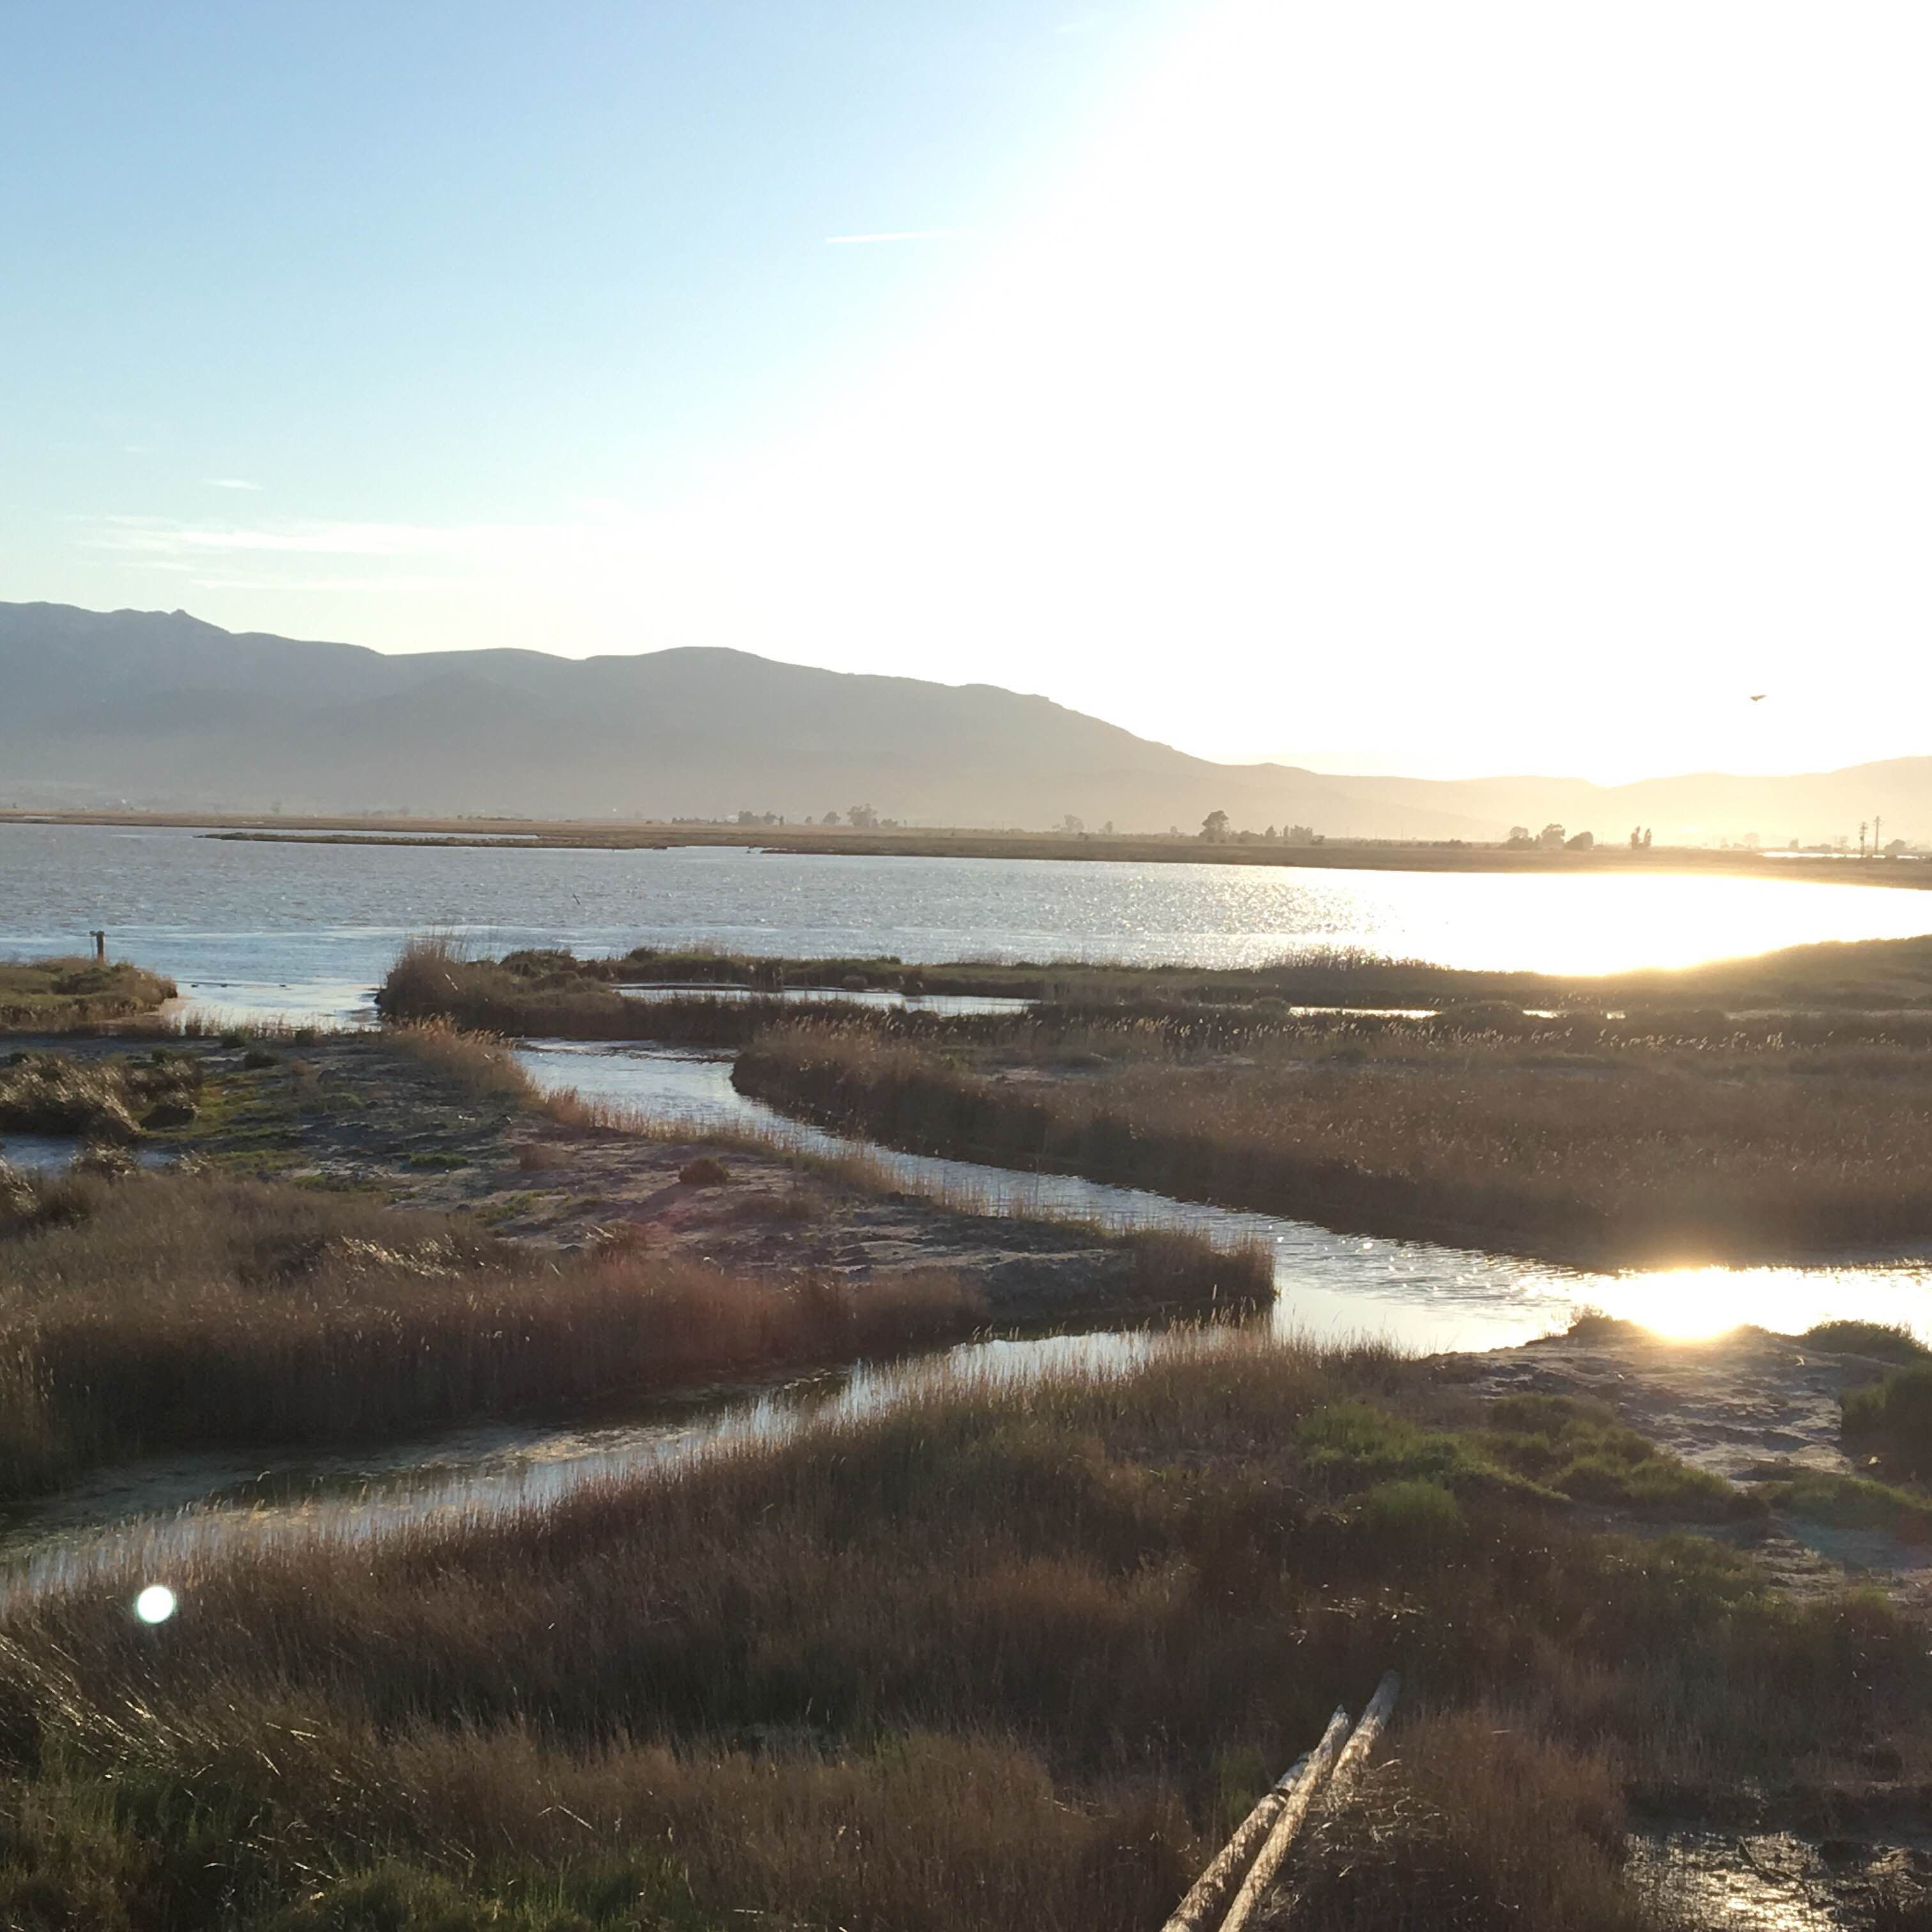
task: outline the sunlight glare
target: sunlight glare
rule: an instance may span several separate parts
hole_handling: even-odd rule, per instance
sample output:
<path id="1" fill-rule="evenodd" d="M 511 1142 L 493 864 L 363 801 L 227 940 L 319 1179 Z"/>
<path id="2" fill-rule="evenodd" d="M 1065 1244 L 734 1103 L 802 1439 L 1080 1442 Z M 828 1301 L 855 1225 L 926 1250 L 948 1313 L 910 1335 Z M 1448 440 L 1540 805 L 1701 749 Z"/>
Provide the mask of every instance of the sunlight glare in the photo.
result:
<path id="1" fill-rule="evenodd" d="M 1748 1324 L 1781 1334 L 1797 1335 L 1818 1323 L 1846 1316 L 1901 1324 L 1923 1336 L 1930 1329 L 1923 1274 L 1918 1268 L 1824 1269 L 1792 1267 L 1748 1268 L 1694 1265 L 1607 1277 L 1592 1284 L 1591 1303 L 1613 1317 L 1630 1321 L 1667 1340 L 1707 1340 Z"/>
<path id="2" fill-rule="evenodd" d="M 136 1598 L 134 1607 L 136 1616 L 147 1624 L 160 1624 L 173 1616 L 178 1604 L 175 1593 L 166 1586 L 157 1584 L 145 1587 Z"/>

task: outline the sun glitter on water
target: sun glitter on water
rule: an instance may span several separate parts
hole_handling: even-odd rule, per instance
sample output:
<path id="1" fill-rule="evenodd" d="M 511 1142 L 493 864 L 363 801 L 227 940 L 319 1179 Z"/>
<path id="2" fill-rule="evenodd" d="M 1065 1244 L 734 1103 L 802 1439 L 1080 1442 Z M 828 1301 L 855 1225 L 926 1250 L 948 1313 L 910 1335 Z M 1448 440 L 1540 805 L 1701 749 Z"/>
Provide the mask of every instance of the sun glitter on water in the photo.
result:
<path id="1" fill-rule="evenodd" d="M 1672 1340 L 1705 1340 L 1748 1324 L 1784 1334 L 1798 1334 L 1820 1322 L 1844 1316 L 1898 1324 L 1922 1334 L 1932 1329 L 1932 1310 L 1921 1264 L 1902 1264 L 1895 1268 L 1732 1268 L 1706 1265 L 1617 1276 L 1592 1284 L 1592 1300 L 1604 1311 Z"/>

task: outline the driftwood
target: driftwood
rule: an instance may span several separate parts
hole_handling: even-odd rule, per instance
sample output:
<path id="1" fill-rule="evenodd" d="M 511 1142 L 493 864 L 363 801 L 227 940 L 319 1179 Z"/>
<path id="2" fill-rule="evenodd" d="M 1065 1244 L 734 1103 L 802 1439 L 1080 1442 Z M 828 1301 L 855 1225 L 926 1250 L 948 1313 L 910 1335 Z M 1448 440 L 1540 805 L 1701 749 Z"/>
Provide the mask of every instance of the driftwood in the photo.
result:
<path id="1" fill-rule="evenodd" d="M 1208 1932 L 1217 1922 L 1228 1897 L 1270 1831 L 1310 1764 L 1311 1754 L 1304 1753 L 1261 1798 L 1161 1928 L 1161 1932 Z M 1338 1711 L 1331 1723 L 1346 1721 L 1346 1713 Z"/>
<path id="2" fill-rule="evenodd" d="M 1162 1932 L 1209 1932 L 1218 1904 L 1251 1856 L 1252 1861 L 1221 1924 L 1221 1932 L 1242 1932 L 1279 1876 L 1303 1824 L 1318 1799 L 1326 1804 L 1345 1794 L 1359 1775 L 1386 1724 L 1400 1686 L 1396 1672 L 1385 1674 L 1358 1723 L 1342 1743 L 1348 1721 L 1346 1711 L 1337 1710 L 1318 1744 L 1262 1800 L 1184 1900 Z"/>

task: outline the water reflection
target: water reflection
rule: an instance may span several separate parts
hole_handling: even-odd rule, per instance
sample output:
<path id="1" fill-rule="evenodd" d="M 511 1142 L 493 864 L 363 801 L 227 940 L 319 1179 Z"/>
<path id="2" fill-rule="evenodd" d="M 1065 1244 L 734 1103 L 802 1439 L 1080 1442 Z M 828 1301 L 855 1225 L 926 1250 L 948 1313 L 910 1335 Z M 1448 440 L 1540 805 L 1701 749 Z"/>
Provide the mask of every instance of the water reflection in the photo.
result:
<path id="1" fill-rule="evenodd" d="M 777 855 L 730 848 L 638 851 L 290 845 L 213 842 L 184 829 L 50 826 L 0 824 L 0 956 L 80 950 L 89 928 L 106 926 L 116 952 L 172 975 L 212 1005 L 314 1018 L 356 1010 L 408 934 L 438 927 L 490 952 L 546 945 L 621 953 L 641 944 L 818 958 L 889 954 L 932 962 L 979 957 L 1250 966 L 1312 947 L 1340 947 L 1464 967 L 1583 974 L 1676 964 L 1813 941 L 1904 936 L 1932 930 L 1932 900 L 1910 889 L 1762 878 L 1376 872 L 1204 865 Z"/>
<path id="2" fill-rule="evenodd" d="M 733 1004 L 753 1000 L 848 1004 L 874 1010 L 920 1012 L 947 1016 L 994 1015 L 1027 1011 L 1036 1004 L 1029 998 L 990 995 L 908 994 L 891 989 L 790 986 L 780 989 L 760 989 L 736 986 L 679 982 L 656 984 L 618 984 L 614 989 L 624 998 L 648 1004 L 704 999 Z"/>

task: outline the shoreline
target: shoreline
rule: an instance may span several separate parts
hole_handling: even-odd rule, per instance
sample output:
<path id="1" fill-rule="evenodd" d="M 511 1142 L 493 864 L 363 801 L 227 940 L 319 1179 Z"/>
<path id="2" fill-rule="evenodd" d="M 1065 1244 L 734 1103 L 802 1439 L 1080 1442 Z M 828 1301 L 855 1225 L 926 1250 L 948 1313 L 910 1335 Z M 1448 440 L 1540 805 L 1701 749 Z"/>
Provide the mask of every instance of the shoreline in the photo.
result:
<path id="1" fill-rule="evenodd" d="M 1762 852 L 1604 844 L 1586 851 L 1508 849 L 1500 844 L 1333 839 L 1318 845 L 1288 845 L 1278 842 L 1204 843 L 1197 837 L 1135 834 L 1053 834 L 955 828 L 903 828 L 886 831 L 813 827 L 339 814 L 288 815 L 268 824 L 260 813 L 0 810 L 0 824 L 189 830 L 233 843 L 441 847 L 459 849 L 655 850 L 690 847 L 737 849 L 778 856 L 999 859 L 1138 864 L 1160 863 L 1267 867 L 1312 871 L 1354 870 L 1610 878 L 1664 874 L 1784 879 L 1810 883 L 1932 890 L 1932 861 L 1912 858 L 1781 857 Z"/>

